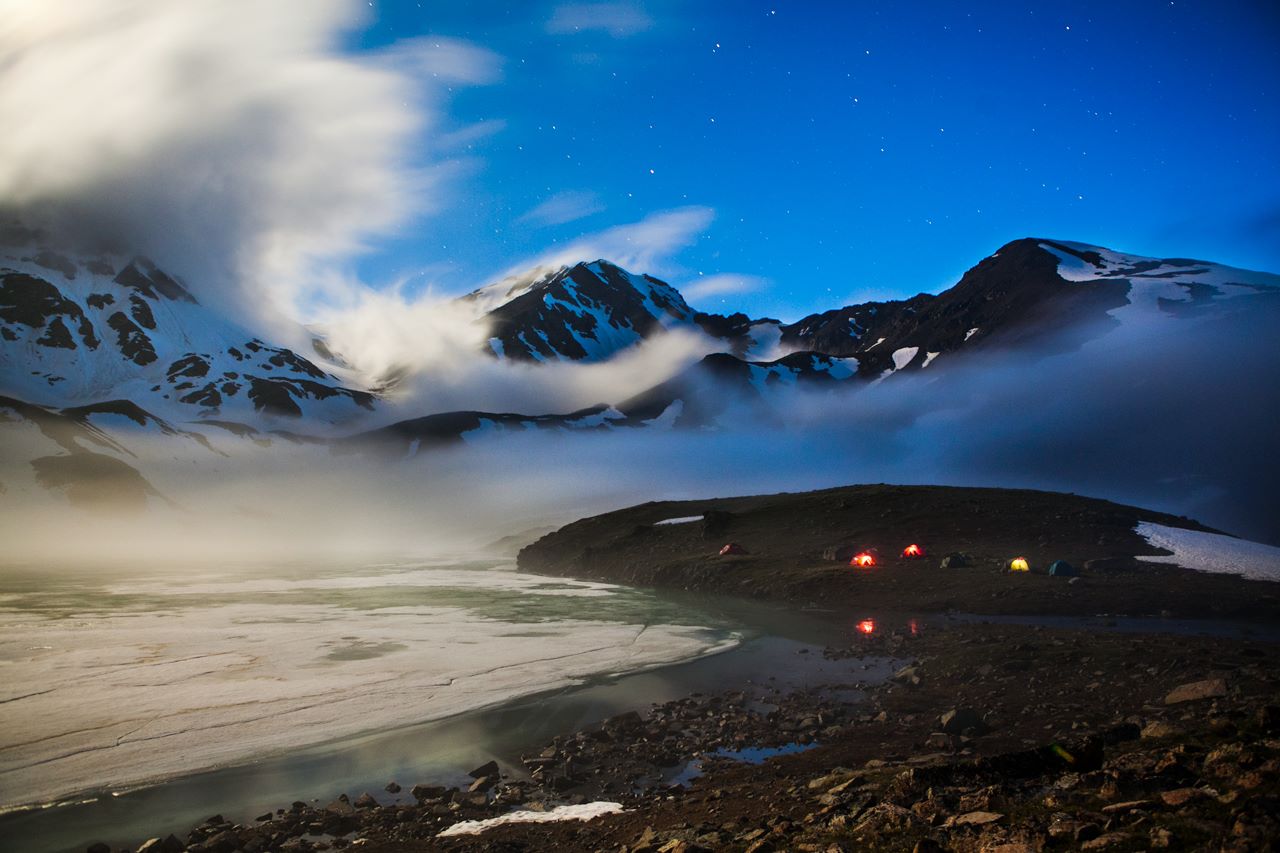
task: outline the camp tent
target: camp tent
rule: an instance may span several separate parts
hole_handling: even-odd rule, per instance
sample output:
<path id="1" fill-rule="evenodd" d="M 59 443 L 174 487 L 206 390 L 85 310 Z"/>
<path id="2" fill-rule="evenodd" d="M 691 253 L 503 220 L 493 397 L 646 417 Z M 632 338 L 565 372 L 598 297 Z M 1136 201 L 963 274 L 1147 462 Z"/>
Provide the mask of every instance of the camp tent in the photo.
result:
<path id="1" fill-rule="evenodd" d="M 867 568 L 876 566 L 876 557 L 871 551 L 862 551 L 855 555 L 850 561 L 851 566 Z"/>
<path id="2" fill-rule="evenodd" d="M 742 546 L 735 542 L 730 542 L 722 547 L 719 552 L 719 556 L 740 555 L 744 555 L 748 553 Z"/>
<path id="3" fill-rule="evenodd" d="M 902 555 L 903 559 L 923 559 L 927 556 L 925 550 L 920 546 L 913 543 L 904 548 Z"/>
<path id="4" fill-rule="evenodd" d="M 1007 567 L 1009 572 L 1030 572 L 1030 565 L 1026 558 L 1019 556 L 1010 560 Z"/>
<path id="5" fill-rule="evenodd" d="M 1048 574 L 1052 576 L 1065 577 L 1072 577 L 1078 574 L 1075 568 L 1069 563 L 1063 560 L 1056 560 L 1049 565 Z"/>
<path id="6" fill-rule="evenodd" d="M 969 557 L 963 553 L 955 552 L 944 557 L 941 563 L 941 568 L 952 568 L 967 567 L 971 565 L 971 561 Z"/>

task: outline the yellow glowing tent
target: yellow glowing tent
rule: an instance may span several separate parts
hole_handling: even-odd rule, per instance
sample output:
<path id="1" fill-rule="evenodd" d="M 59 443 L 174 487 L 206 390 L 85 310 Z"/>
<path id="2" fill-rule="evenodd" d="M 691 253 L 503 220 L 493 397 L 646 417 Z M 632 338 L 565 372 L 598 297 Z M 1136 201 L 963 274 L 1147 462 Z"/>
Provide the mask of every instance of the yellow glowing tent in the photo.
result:
<path id="1" fill-rule="evenodd" d="M 1011 560 L 1008 564 L 1008 571 L 1013 572 L 1029 572 L 1030 568 L 1029 563 L 1025 557 L 1020 556 Z"/>

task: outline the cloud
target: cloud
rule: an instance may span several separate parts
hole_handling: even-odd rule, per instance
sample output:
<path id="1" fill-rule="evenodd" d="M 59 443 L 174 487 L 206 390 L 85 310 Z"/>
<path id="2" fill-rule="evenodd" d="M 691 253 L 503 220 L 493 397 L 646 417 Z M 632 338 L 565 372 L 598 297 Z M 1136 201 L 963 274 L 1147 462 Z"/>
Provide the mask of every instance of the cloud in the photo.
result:
<path id="1" fill-rule="evenodd" d="M 694 302 L 720 296 L 758 292 L 768 285 L 768 280 L 757 276 L 729 273 L 724 273 L 700 278 L 682 287 L 681 291 L 687 301 Z"/>
<path id="2" fill-rule="evenodd" d="M 477 85 L 497 83 L 501 78 L 501 58 L 483 47 L 456 39 L 428 36 L 403 40 L 392 45 L 381 53 L 381 63 L 411 74 L 441 79 L 445 81 Z"/>
<path id="3" fill-rule="evenodd" d="M 579 238 L 514 266 L 505 272 L 493 277 L 494 282 L 510 275 L 517 275 L 538 267 L 554 267 L 603 258 L 611 261 L 633 272 L 662 274 L 669 269 L 670 258 L 679 250 L 693 244 L 709 227 L 715 216 L 714 209 L 703 206 L 688 206 L 650 214 L 640 221 L 617 226 Z"/>
<path id="4" fill-rule="evenodd" d="M 552 196 L 517 218 L 516 222 L 526 222 L 539 226 L 547 226 L 560 225 L 590 216 L 606 209 L 594 191 L 563 191 Z"/>
<path id="5" fill-rule="evenodd" d="M 185 276 L 204 301 L 227 300 L 252 305 L 251 318 L 273 305 L 283 309 L 304 298 L 314 271 L 363 249 L 369 239 L 441 204 L 448 162 L 416 155 L 425 137 L 446 131 L 442 107 L 451 86 L 492 82 L 500 74 L 500 61 L 490 52 L 456 40 L 418 39 L 360 59 L 342 52 L 345 35 L 363 23 L 364 4 L 350 0 L 183 0 L 115 0 L 107 4 L 72 0 L 5 0 L 0 24 L 0 215 L 39 225 L 64 242 L 91 237 L 126 251 L 146 253 Z"/>
<path id="6" fill-rule="evenodd" d="M 497 361 L 481 354 L 489 335 L 473 304 L 431 289 L 412 297 L 405 294 L 405 281 L 380 291 L 361 288 L 333 273 L 316 281 L 328 298 L 328 307 L 315 316 L 315 327 L 323 332 L 330 347 L 358 369 L 372 385 L 390 373 L 404 376 L 396 395 L 407 417 L 456 408 L 514 410 L 535 414 L 569 411 L 602 402 L 614 402 L 658 383 L 707 354 L 721 348 L 721 344 L 699 333 L 667 333 L 614 359 L 608 365 L 550 364 L 539 366 Z M 582 261 L 606 258 L 632 271 L 666 274 L 673 254 L 694 242 L 712 222 L 715 212 L 706 207 L 688 207 L 654 213 L 641 220 L 587 235 L 476 284 L 476 288 L 511 277 L 519 278 Z"/>
<path id="7" fill-rule="evenodd" d="M 508 123 L 502 119 L 485 119 L 437 136 L 435 142 L 438 150 L 447 151 L 472 148 L 474 144 L 504 131 Z"/>
<path id="8" fill-rule="evenodd" d="M 567 4 L 557 7 L 547 25 L 547 31 L 554 34 L 575 33 L 597 30 L 605 31 L 615 38 L 624 38 L 650 29 L 655 21 L 637 4 L 625 2 L 605 2 L 601 3 L 581 3 Z"/>

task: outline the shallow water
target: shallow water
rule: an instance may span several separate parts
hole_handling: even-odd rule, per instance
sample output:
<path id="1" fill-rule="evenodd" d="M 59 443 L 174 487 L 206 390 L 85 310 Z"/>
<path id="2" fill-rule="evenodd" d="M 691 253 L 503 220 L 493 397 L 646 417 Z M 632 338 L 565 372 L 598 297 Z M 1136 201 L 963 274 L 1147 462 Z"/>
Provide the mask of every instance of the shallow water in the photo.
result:
<path id="1" fill-rule="evenodd" d="M 0 592 L 0 660 L 8 673 L 0 716 L 0 771 L 6 803 L 40 800 L 32 791 L 57 791 L 58 806 L 0 816 L 0 849 L 71 852 L 97 840 L 124 845 L 189 826 L 217 812 L 242 822 L 292 801 L 371 791 L 386 803 L 385 782 L 461 782 L 467 771 L 492 757 L 513 768 L 524 750 L 604 717 L 703 690 L 710 692 L 751 682 L 784 689 L 867 675 L 862 666 L 824 661 L 819 650 L 839 632 L 828 620 L 768 607 L 529 576 L 493 563 L 455 562 L 271 573 L 225 570 L 183 575 L 5 577 Z M 106 788 L 67 798 L 65 791 Z M 129 740 L 137 731 L 157 735 Z"/>

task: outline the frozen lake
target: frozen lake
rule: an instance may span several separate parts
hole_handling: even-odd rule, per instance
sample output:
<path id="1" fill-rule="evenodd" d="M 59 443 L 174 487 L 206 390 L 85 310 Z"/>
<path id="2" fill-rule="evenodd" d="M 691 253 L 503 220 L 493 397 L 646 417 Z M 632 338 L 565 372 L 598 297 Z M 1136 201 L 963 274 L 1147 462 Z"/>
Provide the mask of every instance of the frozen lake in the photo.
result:
<path id="1" fill-rule="evenodd" d="M 0 804 L 6 812 L 23 806 L 109 797 L 158 782 L 454 715 L 614 674 L 633 672 L 726 650 L 738 641 L 728 622 L 648 593 L 615 586 L 531 576 L 496 562 L 434 561 L 364 567 L 281 567 L 270 569 L 205 569 L 178 573 L 6 572 L 0 578 Z"/>

